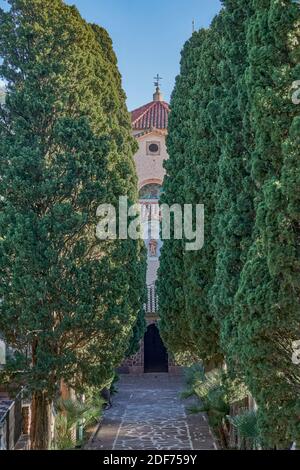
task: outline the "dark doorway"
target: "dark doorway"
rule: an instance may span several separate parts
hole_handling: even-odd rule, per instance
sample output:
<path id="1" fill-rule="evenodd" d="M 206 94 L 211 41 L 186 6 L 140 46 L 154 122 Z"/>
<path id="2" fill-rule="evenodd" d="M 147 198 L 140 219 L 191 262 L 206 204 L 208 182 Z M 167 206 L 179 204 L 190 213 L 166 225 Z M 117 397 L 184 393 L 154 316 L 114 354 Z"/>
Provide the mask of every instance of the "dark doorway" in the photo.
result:
<path id="1" fill-rule="evenodd" d="M 167 351 L 162 341 L 160 336 L 159 331 L 156 325 L 153 324 L 148 327 L 144 340 L 144 373 L 164 373 L 168 372 L 168 356 Z"/>

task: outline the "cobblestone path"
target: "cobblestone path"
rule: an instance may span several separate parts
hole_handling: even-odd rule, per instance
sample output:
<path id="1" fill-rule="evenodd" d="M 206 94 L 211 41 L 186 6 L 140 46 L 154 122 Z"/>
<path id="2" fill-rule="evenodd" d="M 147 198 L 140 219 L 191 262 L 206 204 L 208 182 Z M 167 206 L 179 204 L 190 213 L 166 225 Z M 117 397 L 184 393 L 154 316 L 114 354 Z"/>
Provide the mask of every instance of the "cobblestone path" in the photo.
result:
<path id="1" fill-rule="evenodd" d="M 182 377 L 171 377 L 167 374 L 146 374 L 138 377 L 128 376 L 122 376 L 119 386 L 119 392 L 115 398 L 113 407 L 105 413 L 101 428 L 86 448 L 91 449 L 116 450 L 202 450 L 217 449 L 209 429 L 205 415 L 187 415 L 184 404 L 180 399 L 180 392 L 183 388 Z"/>

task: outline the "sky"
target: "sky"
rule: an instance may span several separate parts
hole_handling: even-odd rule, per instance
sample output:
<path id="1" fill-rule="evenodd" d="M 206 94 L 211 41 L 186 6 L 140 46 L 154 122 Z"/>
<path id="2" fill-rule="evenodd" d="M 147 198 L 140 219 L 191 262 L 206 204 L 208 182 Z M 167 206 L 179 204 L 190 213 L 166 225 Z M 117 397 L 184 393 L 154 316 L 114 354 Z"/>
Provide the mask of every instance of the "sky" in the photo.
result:
<path id="1" fill-rule="evenodd" d="M 127 103 L 130 111 L 151 101 L 154 90 L 154 77 L 159 73 L 162 78 L 161 87 L 165 100 L 169 101 L 170 97 L 180 65 L 180 52 L 185 42 L 191 36 L 193 19 L 196 29 L 208 26 L 221 7 L 220 0 L 96 0 L 65 0 L 69 4 L 76 5 L 81 14 L 87 21 L 99 24 L 108 31 L 112 39 L 123 81 L 123 86 L 127 95 Z M 1 8 L 6 2 L 0 0 Z"/>

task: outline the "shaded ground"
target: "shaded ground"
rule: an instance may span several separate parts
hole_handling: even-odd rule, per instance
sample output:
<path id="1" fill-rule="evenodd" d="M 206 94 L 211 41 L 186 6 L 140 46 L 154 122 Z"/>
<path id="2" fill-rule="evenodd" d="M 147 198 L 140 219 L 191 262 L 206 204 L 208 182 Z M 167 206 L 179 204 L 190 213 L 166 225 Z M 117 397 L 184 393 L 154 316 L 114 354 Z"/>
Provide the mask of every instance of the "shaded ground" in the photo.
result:
<path id="1" fill-rule="evenodd" d="M 118 450 L 206 450 L 217 449 L 209 428 L 205 415 L 187 415 L 185 407 L 179 396 L 184 387 L 182 377 L 172 377 L 167 374 L 146 374 L 138 377 L 128 376 L 122 376 L 119 386 L 119 392 L 115 398 L 113 407 L 105 413 L 101 428 L 88 445 L 87 449 Z"/>

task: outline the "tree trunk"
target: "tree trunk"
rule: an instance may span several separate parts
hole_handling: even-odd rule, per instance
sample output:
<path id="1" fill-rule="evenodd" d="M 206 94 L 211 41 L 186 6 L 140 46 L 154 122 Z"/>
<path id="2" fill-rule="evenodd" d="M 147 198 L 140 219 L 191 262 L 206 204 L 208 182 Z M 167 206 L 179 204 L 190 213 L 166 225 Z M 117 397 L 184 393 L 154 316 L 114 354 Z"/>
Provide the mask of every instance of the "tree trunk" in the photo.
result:
<path id="1" fill-rule="evenodd" d="M 30 435 L 31 441 L 31 450 L 49 450 L 51 445 L 51 434 L 52 412 L 52 402 L 49 398 L 46 392 L 34 392 L 32 398 L 31 423 Z"/>

